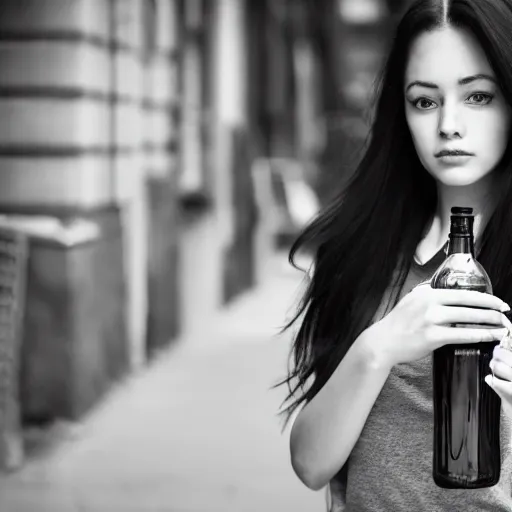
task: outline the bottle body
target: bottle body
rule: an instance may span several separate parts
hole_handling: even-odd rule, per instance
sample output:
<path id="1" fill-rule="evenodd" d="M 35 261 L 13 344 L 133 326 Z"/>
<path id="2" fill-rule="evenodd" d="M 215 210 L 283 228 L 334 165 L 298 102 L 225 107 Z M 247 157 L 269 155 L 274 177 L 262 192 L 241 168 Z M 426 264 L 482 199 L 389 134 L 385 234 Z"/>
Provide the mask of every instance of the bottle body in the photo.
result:
<path id="1" fill-rule="evenodd" d="M 489 363 L 492 358 L 492 350 L 487 343 L 469 345 L 445 346 L 435 351 L 433 358 L 434 388 L 434 436 L 433 477 L 436 484 L 444 488 L 457 488 L 474 489 L 494 486 L 499 482 L 501 467 L 500 438 L 500 398 L 484 381 L 484 377 L 489 373 Z"/>
<path id="2" fill-rule="evenodd" d="M 464 344 L 446 345 L 434 351 L 433 360 L 434 449 L 433 456 L 433 477 L 436 484 L 444 488 L 460 488 L 473 489 L 493 486 L 499 482 L 501 467 L 500 436 L 500 415 L 501 399 L 483 380 L 489 372 L 489 364 L 493 356 L 494 343 Z M 432 288 L 461 289 L 474 290 L 492 294 L 492 285 L 484 269 L 474 258 L 471 232 L 471 244 L 466 240 L 467 251 L 459 244 L 460 240 L 451 240 L 449 254 L 432 279 L 431 284 Z M 471 325 L 462 324 L 465 328 Z"/>

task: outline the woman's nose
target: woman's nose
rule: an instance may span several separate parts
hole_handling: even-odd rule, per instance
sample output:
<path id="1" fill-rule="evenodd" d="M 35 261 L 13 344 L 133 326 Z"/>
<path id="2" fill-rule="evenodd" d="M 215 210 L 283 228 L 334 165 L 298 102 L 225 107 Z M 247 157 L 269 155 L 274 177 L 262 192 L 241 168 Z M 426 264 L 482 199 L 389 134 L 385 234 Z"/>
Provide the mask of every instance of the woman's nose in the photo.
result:
<path id="1" fill-rule="evenodd" d="M 444 106 L 442 110 L 438 128 L 439 134 L 442 138 L 448 139 L 461 138 L 465 135 L 465 130 L 462 122 L 461 117 L 458 113 L 456 108 L 452 107 L 448 107 Z"/>

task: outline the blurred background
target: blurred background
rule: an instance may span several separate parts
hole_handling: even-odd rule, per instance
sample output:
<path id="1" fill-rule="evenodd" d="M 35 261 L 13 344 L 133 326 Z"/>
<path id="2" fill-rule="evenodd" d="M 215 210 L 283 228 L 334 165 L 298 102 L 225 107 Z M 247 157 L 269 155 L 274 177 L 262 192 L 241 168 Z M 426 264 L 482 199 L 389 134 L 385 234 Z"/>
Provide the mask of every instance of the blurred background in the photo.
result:
<path id="1" fill-rule="evenodd" d="M 305 276 L 288 265 L 286 252 L 296 235 L 349 177 L 368 134 L 373 87 L 398 15 L 410 0 L 3 0 L 0 5 L 0 462 L 0 508 L 1 512 L 67 511 L 325 511 L 325 497 L 302 486 L 289 464 L 288 435 L 277 414 L 287 389 L 269 389 L 286 374 L 291 334 L 277 335 L 300 296 Z M 307 269 L 308 254 L 300 259 Z"/>

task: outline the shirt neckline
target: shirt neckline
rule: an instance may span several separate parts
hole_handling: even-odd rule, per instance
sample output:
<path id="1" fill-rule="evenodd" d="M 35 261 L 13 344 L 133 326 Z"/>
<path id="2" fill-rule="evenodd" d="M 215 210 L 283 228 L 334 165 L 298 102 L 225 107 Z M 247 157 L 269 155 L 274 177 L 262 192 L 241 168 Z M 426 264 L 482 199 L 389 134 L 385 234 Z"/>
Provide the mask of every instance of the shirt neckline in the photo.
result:
<path id="1" fill-rule="evenodd" d="M 416 267 L 421 268 L 425 268 L 429 266 L 434 262 L 438 263 L 437 262 L 440 257 L 445 258 L 447 253 L 449 242 L 447 241 L 433 256 L 423 263 L 419 262 L 417 258 L 415 253 L 413 257 L 413 262 Z"/>

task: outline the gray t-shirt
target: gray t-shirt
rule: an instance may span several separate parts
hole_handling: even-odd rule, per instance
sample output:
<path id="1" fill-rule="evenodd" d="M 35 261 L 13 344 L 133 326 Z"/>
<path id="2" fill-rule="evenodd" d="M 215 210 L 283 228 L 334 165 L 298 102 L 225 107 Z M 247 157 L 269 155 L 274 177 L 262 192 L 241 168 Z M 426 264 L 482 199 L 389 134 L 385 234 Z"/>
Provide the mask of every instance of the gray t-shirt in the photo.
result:
<path id="1" fill-rule="evenodd" d="M 460 512 L 508 512 L 512 511 L 512 484 L 511 421 L 501 410 L 501 440 L 502 464 L 500 480 L 496 486 L 477 490 L 442 489 L 435 484 L 432 477 L 433 427 L 432 382 L 432 357 L 410 363 L 395 365 L 372 409 L 361 434 L 346 464 L 331 481 L 328 490 L 331 512 Z M 442 250 L 424 265 L 413 264 L 401 293 L 402 297 L 418 284 L 431 276 L 444 259 L 444 255 Z M 375 318 L 383 316 L 380 310 Z"/>

